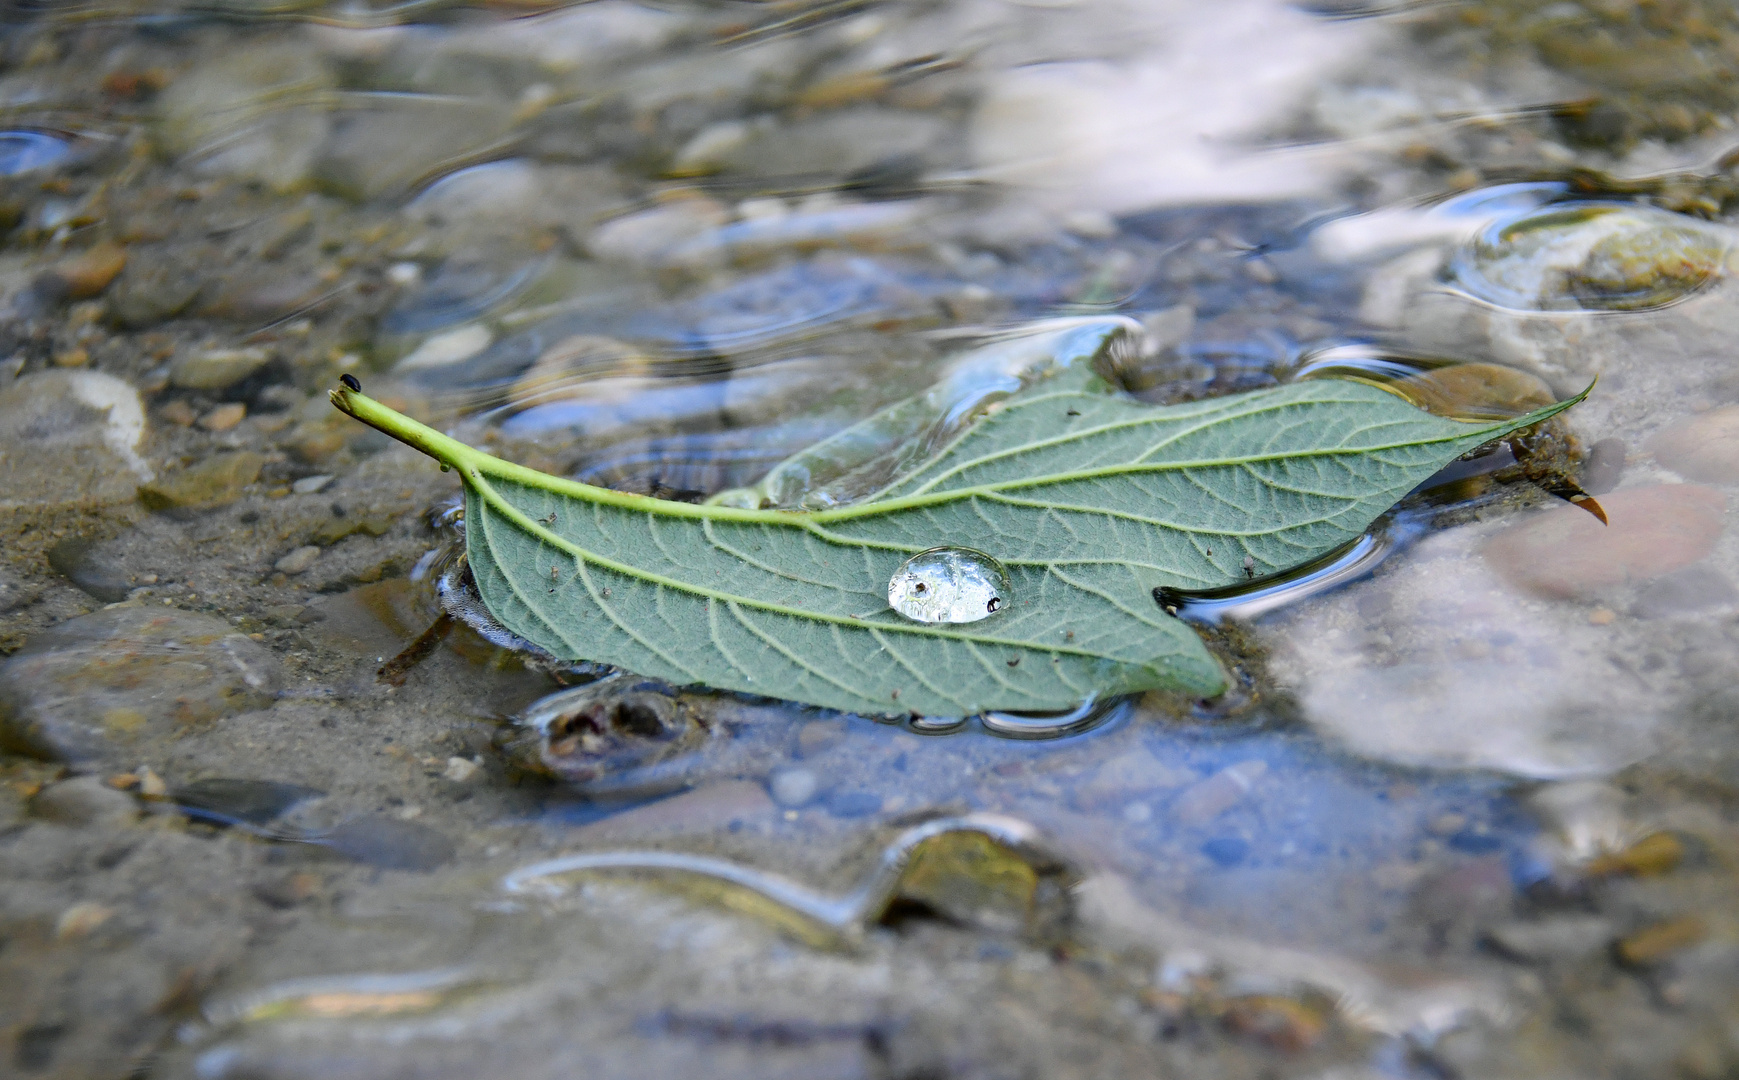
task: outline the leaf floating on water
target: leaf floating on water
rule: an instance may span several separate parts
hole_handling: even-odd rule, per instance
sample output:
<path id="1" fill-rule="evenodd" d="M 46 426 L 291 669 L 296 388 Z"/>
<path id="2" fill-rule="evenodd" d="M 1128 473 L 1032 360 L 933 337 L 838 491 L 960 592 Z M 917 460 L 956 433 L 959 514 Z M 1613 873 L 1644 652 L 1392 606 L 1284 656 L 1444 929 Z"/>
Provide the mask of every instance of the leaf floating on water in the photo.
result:
<path id="1" fill-rule="evenodd" d="M 1460 455 L 1566 409 L 1581 397 L 1512 420 L 1470 423 L 1433 417 L 1380 388 L 1326 379 L 1160 409 L 1121 397 L 1081 363 L 1021 391 L 907 474 L 856 504 L 813 513 L 674 503 L 563 480 L 483 454 L 347 388 L 331 392 L 336 407 L 458 470 L 466 486 L 467 554 L 484 602 L 504 627 L 558 656 L 609 663 L 677 684 L 699 684 L 872 714 L 897 709 L 932 716 L 1067 710 L 1090 698 L 1159 689 L 1210 697 L 1224 688 L 1223 673 L 1194 630 L 1153 603 L 1153 589 L 1208 590 L 1296 566 L 1349 542 L 1409 490 Z M 907 559 L 940 545 L 982 550 L 1006 569 L 1011 601 L 992 617 L 973 623 L 920 623 L 887 608 L 890 579 Z"/>

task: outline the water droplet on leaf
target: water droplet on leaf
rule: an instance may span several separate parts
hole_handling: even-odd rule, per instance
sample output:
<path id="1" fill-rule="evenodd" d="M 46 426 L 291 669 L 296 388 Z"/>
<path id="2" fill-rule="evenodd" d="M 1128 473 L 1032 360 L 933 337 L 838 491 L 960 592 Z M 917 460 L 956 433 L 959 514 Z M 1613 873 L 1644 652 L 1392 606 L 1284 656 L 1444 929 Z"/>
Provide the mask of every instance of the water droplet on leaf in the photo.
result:
<path id="1" fill-rule="evenodd" d="M 967 623 L 986 618 L 1006 605 L 1011 589 L 1008 573 L 997 560 L 982 552 L 962 547 L 938 547 L 914 555 L 901 565 L 890 578 L 888 589 L 888 605 L 898 613 L 920 623 Z"/>

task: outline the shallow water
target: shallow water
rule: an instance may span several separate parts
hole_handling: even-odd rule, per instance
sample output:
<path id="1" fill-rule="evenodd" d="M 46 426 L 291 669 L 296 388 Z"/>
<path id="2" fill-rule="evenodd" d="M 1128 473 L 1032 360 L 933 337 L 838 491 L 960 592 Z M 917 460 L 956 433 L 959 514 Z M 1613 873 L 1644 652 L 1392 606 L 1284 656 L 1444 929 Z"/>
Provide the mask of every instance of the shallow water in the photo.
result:
<path id="1" fill-rule="evenodd" d="M 1739 1072 L 1738 538 L 1726 532 L 1739 466 L 1733 156 L 1739 21 L 1725 4 L 1199 5 L 1111 0 L 940 0 L 934 3 L 324 3 L 19 6 L 0 32 L 0 1061 L 24 1077 L 920 1076 L 1721 1077 Z M 813 508 L 860 498 L 1047 369 L 1077 359 L 1156 406 L 1324 377 L 1361 378 L 1450 417 L 1506 417 L 1595 387 L 1561 419 L 1457 462 L 1326 561 L 1211 593 L 1156 596 L 1202 633 L 1230 677 L 1221 698 L 1112 697 L 1060 714 L 867 719 L 549 661 L 469 607 L 447 474 L 332 410 L 324 393 L 349 372 L 375 396 L 505 457 L 590 482 L 684 501 Z M 889 583 L 897 607 L 919 583 L 972 596 L 999 582 L 906 575 Z"/>

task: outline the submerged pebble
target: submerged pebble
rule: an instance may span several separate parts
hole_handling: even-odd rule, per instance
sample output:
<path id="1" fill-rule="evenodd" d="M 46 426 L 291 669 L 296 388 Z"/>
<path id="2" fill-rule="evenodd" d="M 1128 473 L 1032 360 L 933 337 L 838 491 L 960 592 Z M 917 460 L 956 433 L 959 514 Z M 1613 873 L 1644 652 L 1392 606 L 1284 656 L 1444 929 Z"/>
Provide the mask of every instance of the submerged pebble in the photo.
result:
<path id="1" fill-rule="evenodd" d="M 137 816 L 138 806 L 132 797 L 111 787 L 95 776 L 80 776 L 61 781 L 44 788 L 30 803 L 34 816 L 64 825 L 85 826 L 104 824 L 119 825 L 129 823 Z"/>
<path id="2" fill-rule="evenodd" d="M 1534 593 L 1555 597 L 1586 596 L 1625 582 L 1647 581 L 1694 563 L 1709 554 L 1722 530 L 1726 499 L 1715 489 L 1689 484 L 1625 489 L 1600 498 L 1609 522 L 1604 524 L 1574 506 L 1560 506 L 1507 529 L 1487 544 L 1484 554 L 1510 581 Z"/>
<path id="3" fill-rule="evenodd" d="M 1682 299 L 1707 286 L 1722 272 L 1729 241 L 1716 228 L 1684 216 L 1636 205 L 1581 202 L 1551 205 L 1500 221 L 1486 229 L 1456 256 L 1450 271 L 1451 278 L 1478 298 L 1503 307 L 1526 310 L 1576 310 L 1631 311 L 1658 307 Z"/>
<path id="4" fill-rule="evenodd" d="M 37 280 L 37 292 L 52 300 L 81 300 L 96 296 L 104 291 L 126 266 L 127 258 L 125 250 L 118 245 L 105 242 L 60 261 Z"/>
<path id="5" fill-rule="evenodd" d="M 898 885 L 899 898 L 921 904 L 943 917 L 965 924 L 1014 933 L 1029 927 L 1040 886 L 1040 869 L 1030 860 L 983 832 L 957 831 L 937 835 L 916 846 Z"/>
<path id="6" fill-rule="evenodd" d="M 1614 945 L 1615 956 L 1624 964 L 1641 967 L 1658 964 L 1703 941 L 1709 934 L 1709 925 L 1698 915 L 1687 915 L 1646 926 L 1620 939 Z"/>
<path id="7" fill-rule="evenodd" d="M 95 507 L 131 502 L 138 482 L 151 476 L 151 469 L 138 450 L 145 434 L 144 409 L 137 391 L 129 384 L 108 374 L 85 370 L 56 370 L 25 376 L 0 392 L 0 513 L 35 515 L 70 506 Z"/>
<path id="8" fill-rule="evenodd" d="M 769 790 L 774 802 L 782 808 L 798 808 L 810 802 L 817 794 L 820 784 L 819 779 L 813 771 L 805 768 L 790 768 L 777 771 L 769 779 Z"/>
<path id="9" fill-rule="evenodd" d="M 133 587 L 130 574 L 116 564 L 114 555 L 93 537 L 74 536 L 58 542 L 47 551 L 47 561 L 51 567 L 93 598 L 109 603 L 125 600 Z"/>
<path id="10" fill-rule="evenodd" d="M 1727 484 L 1739 482 L 1739 405 L 1727 405 L 1685 420 L 1658 433 L 1645 446 L 1661 464 L 1689 479 L 1708 483 Z"/>
<path id="11" fill-rule="evenodd" d="M 271 352 L 258 347 L 238 349 L 209 349 L 180 356 L 171 361 L 169 372 L 170 385 L 179 389 L 200 390 L 225 390 L 251 376 L 271 361 Z"/>
<path id="12" fill-rule="evenodd" d="M 1394 387 L 1420 407 L 1439 415 L 1464 419 L 1509 418 L 1552 404 L 1557 399 L 1550 387 L 1537 376 L 1506 366 L 1483 363 L 1466 363 L 1444 366 L 1402 379 Z"/>
<path id="13" fill-rule="evenodd" d="M 274 569 L 287 575 L 297 575 L 305 572 L 313 566 L 321 554 L 321 548 L 313 545 L 305 545 L 289 552 L 274 563 Z"/>
<path id="14" fill-rule="evenodd" d="M 138 488 L 138 499 L 149 509 L 157 511 L 215 509 L 229 504 L 241 497 L 247 487 L 256 481 L 267 460 L 266 455 L 253 451 L 242 450 L 214 454 L 199 463 Z"/>
<path id="15" fill-rule="evenodd" d="M 16 751 L 52 760 L 77 761 L 108 756 L 136 743 L 159 745 L 189 727 L 269 704 L 279 678 L 277 661 L 270 652 L 217 619 L 171 608 L 121 607 L 106 609 L 61 623 L 40 634 L 0 666 L 0 742 Z"/>
<path id="16" fill-rule="evenodd" d="M 1181 791 L 1172 803 L 1171 812 L 1173 819 L 1184 825 L 1206 824 L 1244 800 L 1257 780 L 1268 771 L 1266 763 L 1258 759 L 1251 759 L 1227 767 Z"/>
<path id="17" fill-rule="evenodd" d="M 925 623 L 967 623 L 985 619 L 1001 610 L 1010 602 L 1011 586 L 1007 572 L 997 560 L 982 552 L 962 547 L 939 547 L 922 552 L 907 559 L 893 574 L 888 585 L 888 606 L 906 618 Z"/>

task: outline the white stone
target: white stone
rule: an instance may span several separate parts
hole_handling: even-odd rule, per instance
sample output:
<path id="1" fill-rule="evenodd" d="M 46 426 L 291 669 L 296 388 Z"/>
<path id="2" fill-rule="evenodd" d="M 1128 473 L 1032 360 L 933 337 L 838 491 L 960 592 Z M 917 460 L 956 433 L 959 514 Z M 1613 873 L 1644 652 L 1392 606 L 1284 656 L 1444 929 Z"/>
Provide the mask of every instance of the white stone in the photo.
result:
<path id="1" fill-rule="evenodd" d="M 481 352 L 493 342 L 493 333 L 484 325 L 471 323 L 428 338 L 419 347 L 399 361 L 395 369 L 402 371 L 435 368 L 456 364 Z"/>

